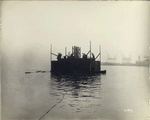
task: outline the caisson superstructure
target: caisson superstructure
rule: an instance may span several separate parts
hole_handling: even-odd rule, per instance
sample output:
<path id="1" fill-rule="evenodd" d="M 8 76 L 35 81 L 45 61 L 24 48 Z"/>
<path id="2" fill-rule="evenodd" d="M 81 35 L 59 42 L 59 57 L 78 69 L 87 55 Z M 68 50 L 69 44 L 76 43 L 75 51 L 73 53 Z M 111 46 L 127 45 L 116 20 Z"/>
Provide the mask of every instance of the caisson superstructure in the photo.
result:
<path id="1" fill-rule="evenodd" d="M 76 46 L 72 46 L 72 52 L 70 55 L 70 51 L 67 56 L 66 52 L 67 54 L 66 49 L 65 47 L 65 54 L 63 57 L 61 53 L 56 54 L 52 53 L 52 44 L 51 47 L 51 72 L 58 73 L 72 73 L 76 72 L 83 73 L 101 73 L 105 74 L 106 72 L 106 70 L 101 71 L 101 50 L 99 45 L 99 54 L 95 57 L 93 53 L 91 51 L 91 41 L 90 44 L 90 50 L 86 53 L 82 53 L 82 57 L 81 54 L 81 47 Z M 52 60 L 52 55 L 56 56 L 57 58 L 57 60 Z M 95 60 L 99 57 L 100 60 L 98 61 Z"/>

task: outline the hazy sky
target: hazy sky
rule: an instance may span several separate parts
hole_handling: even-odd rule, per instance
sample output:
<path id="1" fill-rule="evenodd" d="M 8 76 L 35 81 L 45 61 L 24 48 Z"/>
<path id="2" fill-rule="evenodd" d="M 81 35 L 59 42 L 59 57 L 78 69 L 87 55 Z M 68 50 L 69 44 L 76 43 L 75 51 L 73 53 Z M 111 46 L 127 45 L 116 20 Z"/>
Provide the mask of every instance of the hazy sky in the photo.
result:
<path id="1" fill-rule="evenodd" d="M 28 61 L 30 66 L 34 62 L 35 66 L 41 62 L 49 64 L 50 44 L 53 43 L 53 52 L 56 53 L 61 52 L 64 54 L 65 50 L 64 47 L 67 47 L 67 51 L 71 51 L 71 46 L 76 45 L 82 47 L 82 52 L 88 52 L 89 48 L 89 41 L 93 42 L 92 43 L 92 52 L 94 52 L 95 56 L 98 54 L 98 45 L 102 45 L 102 61 L 105 62 L 107 57 L 107 53 L 113 58 L 117 53 L 118 62 L 120 61 L 123 54 L 127 57 L 132 54 L 133 63 L 137 59 L 139 54 L 142 57 L 148 54 L 149 39 L 150 39 L 148 32 L 149 32 L 149 24 L 150 18 L 149 16 L 150 10 L 148 2 L 107 2 L 93 1 L 95 2 L 83 1 L 78 2 L 76 1 L 67 1 L 63 2 L 57 1 L 58 2 L 48 1 L 49 2 L 43 1 L 16 1 L 12 2 L 8 1 L 6 2 L 2 2 L 2 51 L 8 59 L 6 60 Z"/>

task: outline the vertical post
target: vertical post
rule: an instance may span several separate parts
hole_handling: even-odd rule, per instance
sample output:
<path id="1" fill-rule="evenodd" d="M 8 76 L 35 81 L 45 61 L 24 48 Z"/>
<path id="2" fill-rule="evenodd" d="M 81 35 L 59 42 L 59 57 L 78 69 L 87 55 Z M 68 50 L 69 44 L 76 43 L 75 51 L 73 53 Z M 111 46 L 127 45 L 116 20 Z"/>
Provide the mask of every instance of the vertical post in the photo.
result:
<path id="1" fill-rule="evenodd" d="M 90 73 L 91 71 L 91 40 L 90 42 Z"/>
<path id="2" fill-rule="evenodd" d="M 91 40 L 90 42 L 90 60 L 91 58 Z"/>
<path id="3" fill-rule="evenodd" d="M 52 43 L 51 45 L 51 62 L 52 60 Z"/>
<path id="4" fill-rule="evenodd" d="M 65 57 L 67 54 L 67 48 L 65 46 Z"/>
<path id="5" fill-rule="evenodd" d="M 101 62 L 101 45 L 99 45 L 99 52 L 100 54 L 99 59 Z"/>
<path id="6" fill-rule="evenodd" d="M 100 66 L 100 72 L 101 70 L 101 45 L 99 45 L 99 50 L 100 56 L 99 54 Z"/>
<path id="7" fill-rule="evenodd" d="M 81 46 L 80 48 L 80 59 L 81 57 Z"/>
<path id="8" fill-rule="evenodd" d="M 51 63 L 52 59 L 52 43 L 50 46 L 50 64 L 52 69 L 52 63 L 51 65 L 52 61 Z"/>

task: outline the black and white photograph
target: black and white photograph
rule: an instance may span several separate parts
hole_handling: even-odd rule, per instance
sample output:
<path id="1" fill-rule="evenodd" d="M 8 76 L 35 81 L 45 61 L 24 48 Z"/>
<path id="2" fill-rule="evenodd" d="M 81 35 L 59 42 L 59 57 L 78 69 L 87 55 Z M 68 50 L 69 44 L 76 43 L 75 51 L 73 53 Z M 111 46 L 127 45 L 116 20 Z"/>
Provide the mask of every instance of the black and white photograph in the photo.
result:
<path id="1" fill-rule="evenodd" d="M 150 120 L 150 70 L 149 66 L 150 52 L 150 3 L 145 1 L 1 1 L 1 16 L 0 20 L 1 24 L 1 60 L 0 64 L 1 68 L 1 119 L 4 120 L 95 120 Z"/>

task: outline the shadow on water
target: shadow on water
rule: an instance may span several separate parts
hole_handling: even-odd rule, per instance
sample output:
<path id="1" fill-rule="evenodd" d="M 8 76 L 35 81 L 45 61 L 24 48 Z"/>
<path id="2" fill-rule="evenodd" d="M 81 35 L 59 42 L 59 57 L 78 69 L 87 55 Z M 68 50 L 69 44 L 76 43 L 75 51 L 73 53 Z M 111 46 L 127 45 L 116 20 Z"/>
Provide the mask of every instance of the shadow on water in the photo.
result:
<path id="1" fill-rule="evenodd" d="M 87 97 L 102 98 L 98 95 L 100 95 L 101 89 L 101 78 L 100 74 L 69 74 L 57 74 L 51 73 L 51 79 L 50 84 L 51 90 L 50 94 L 56 96 L 58 95 L 58 97 L 60 93 L 64 93 L 67 92 L 71 95 L 70 97 L 76 98 Z"/>

